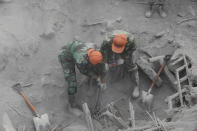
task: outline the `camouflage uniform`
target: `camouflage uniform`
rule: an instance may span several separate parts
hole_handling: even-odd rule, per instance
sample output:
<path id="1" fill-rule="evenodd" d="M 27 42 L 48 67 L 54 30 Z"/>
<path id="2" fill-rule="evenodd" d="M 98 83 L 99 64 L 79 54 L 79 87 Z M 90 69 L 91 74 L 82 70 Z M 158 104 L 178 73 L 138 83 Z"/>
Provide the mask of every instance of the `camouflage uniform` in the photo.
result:
<path id="1" fill-rule="evenodd" d="M 116 30 L 111 33 L 113 34 L 109 34 L 105 40 L 103 42 L 100 50 L 103 56 L 103 60 L 104 62 L 109 64 L 110 65 L 117 65 L 118 58 L 123 60 L 123 66 L 129 74 L 133 74 L 135 79 L 135 83 L 137 87 L 139 84 L 139 80 L 138 69 L 136 64 L 133 59 L 133 53 L 136 49 L 136 45 L 135 42 L 134 37 L 132 37 L 130 33 L 124 31 L 118 30 Z M 124 51 L 120 54 L 114 53 L 112 50 L 113 37 L 117 34 L 126 34 L 128 38 L 127 41 L 127 45 L 126 43 Z"/>
<path id="2" fill-rule="evenodd" d="M 58 57 L 63 69 L 65 79 L 68 83 L 68 95 L 74 95 L 77 91 L 77 81 L 76 79 L 75 64 L 81 73 L 89 77 L 101 76 L 99 77 L 103 78 L 105 75 L 105 66 L 102 62 L 102 64 L 98 64 L 94 66 L 91 64 L 89 62 L 87 53 L 89 48 L 94 48 L 94 45 L 91 43 L 82 43 L 78 41 L 73 41 L 72 43 L 68 43 L 67 45 L 62 48 L 63 50 Z"/>
<path id="3" fill-rule="evenodd" d="M 149 18 L 150 17 L 151 17 L 153 13 L 157 10 L 161 17 L 166 17 L 167 15 L 164 9 L 165 3 L 166 0 L 148 0 L 148 8 L 145 13 L 145 16 Z"/>

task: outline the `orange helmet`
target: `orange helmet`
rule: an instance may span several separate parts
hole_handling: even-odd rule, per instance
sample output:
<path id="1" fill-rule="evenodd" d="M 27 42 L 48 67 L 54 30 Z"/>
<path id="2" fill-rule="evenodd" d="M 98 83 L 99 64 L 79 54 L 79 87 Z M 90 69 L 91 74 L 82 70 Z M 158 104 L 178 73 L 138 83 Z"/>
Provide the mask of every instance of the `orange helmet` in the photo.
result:
<path id="1" fill-rule="evenodd" d="M 115 36 L 114 35 L 112 46 L 112 51 L 116 53 L 122 53 L 124 49 L 127 42 L 127 38 L 126 34 L 119 34 Z"/>
<path id="2" fill-rule="evenodd" d="M 94 48 L 90 48 L 88 51 L 88 55 L 89 61 L 92 65 L 95 65 L 102 62 L 103 58 L 101 52 L 98 51 L 93 49 Z"/>

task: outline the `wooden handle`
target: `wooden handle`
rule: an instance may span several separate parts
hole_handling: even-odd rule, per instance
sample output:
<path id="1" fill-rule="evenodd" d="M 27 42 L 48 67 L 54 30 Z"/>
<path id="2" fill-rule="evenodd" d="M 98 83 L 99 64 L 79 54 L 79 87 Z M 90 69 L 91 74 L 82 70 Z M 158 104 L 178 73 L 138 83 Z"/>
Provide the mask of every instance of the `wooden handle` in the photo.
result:
<path id="1" fill-rule="evenodd" d="M 152 89 L 156 83 L 156 82 L 158 79 L 162 71 L 166 65 L 167 64 L 162 64 L 162 65 L 159 70 L 152 83 L 148 91 L 148 93 L 150 93 Z"/>
<path id="2" fill-rule="evenodd" d="M 154 57 L 148 59 L 148 61 L 152 63 L 153 62 L 161 60 L 165 57 L 163 54 L 162 56 L 158 56 Z"/>
<path id="3" fill-rule="evenodd" d="M 31 109 L 36 115 L 37 113 L 37 112 L 35 108 L 30 101 L 25 95 L 23 91 L 20 91 L 20 93 L 24 98 L 26 102 Z"/>

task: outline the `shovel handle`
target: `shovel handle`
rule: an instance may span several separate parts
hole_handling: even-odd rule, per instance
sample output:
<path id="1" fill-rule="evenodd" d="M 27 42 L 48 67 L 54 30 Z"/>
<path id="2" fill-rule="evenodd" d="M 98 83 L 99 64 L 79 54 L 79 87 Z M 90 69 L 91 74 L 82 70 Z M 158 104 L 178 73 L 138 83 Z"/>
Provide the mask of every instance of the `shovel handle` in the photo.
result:
<path id="1" fill-rule="evenodd" d="M 24 98 L 24 99 L 28 105 L 35 114 L 36 116 L 38 114 L 35 108 L 28 98 L 26 97 L 23 91 L 20 91 L 21 96 L 25 97 Z"/>
<path id="2" fill-rule="evenodd" d="M 149 95 L 152 89 L 156 83 L 156 82 L 158 79 L 163 69 L 165 68 L 166 64 L 165 62 L 164 65 L 163 63 L 159 70 L 152 83 L 148 91 Z"/>

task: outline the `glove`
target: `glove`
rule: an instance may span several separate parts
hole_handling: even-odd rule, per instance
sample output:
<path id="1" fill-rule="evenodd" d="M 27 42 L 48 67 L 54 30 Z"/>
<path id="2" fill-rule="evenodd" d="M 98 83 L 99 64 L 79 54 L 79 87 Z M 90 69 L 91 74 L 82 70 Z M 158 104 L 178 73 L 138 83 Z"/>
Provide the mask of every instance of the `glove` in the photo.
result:
<path id="1" fill-rule="evenodd" d="M 99 87 L 104 90 L 107 88 L 105 79 L 103 78 L 101 82 L 100 76 L 97 80 Z"/>
<path id="2" fill-rule="evenodd" d="M 119 58 L 116 62 L 117 62 L 117 65 L 121 65 L 124 64 L 124 59 Z"/>
<path id="3" fill-rule="evenodd" d="M 107 86 L 106 83 L 101 83 L 100 86 L 101 89 L 104 90 L 108 87 Z"/>

